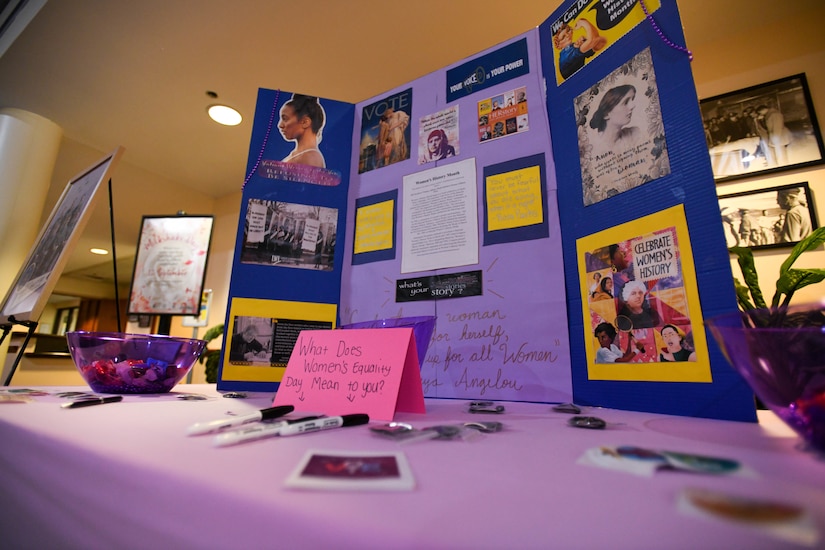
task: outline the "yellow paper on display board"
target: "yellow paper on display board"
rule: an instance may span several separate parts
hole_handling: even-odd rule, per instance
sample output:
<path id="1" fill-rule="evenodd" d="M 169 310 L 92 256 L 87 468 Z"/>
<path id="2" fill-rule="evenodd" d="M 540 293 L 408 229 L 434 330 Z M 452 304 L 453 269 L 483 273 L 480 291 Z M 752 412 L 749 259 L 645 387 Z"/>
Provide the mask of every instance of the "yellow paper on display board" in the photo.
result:
<path id="1" fill-rule="evenodd" d="M 364 206 L 357 208 L 355 229 L 354 248 L 354 254 L 391 249 L 393 245 L 394 201 L 390 200 Z"/>
<path id="2" fill-rule="evenodd" d="M 243 298 L 235 298 L 231 301 L 229 318 L 231 322 L 226 325 L 226 343 L 222 351 L 223 359 L 220 379 L 225 381 L 280 382 L 297 339 L 301 330 L 335 328 L 337 305 L 330 304 Z"/>
<path id="3" fill-rule="evenodd" d="M 487 229 L 491 231 L 521 227 L 542 223 L 544 219 L 542 204 L 540 170 L 537 165 L 504 173 L 486 177 L 486 196 L 489 224 Z"/>
<path id="4" fill-rule="evenodd" d="M 589 379 L 670 382 L 712 382 L 710 365 L 696 279 L 694 263 L 683 205 L 679 205 L 633 221 L 621 224 L 577 240 L 577 254 L 585 333 L 584 337 Z M 615 333 L 615 340 L 607 346 L 596 337 L 598 332 Z M 641 304 L 637 302 L 639 293 L 643 293 Z M 629 359 L 628 348 L 634 353 Z"/>

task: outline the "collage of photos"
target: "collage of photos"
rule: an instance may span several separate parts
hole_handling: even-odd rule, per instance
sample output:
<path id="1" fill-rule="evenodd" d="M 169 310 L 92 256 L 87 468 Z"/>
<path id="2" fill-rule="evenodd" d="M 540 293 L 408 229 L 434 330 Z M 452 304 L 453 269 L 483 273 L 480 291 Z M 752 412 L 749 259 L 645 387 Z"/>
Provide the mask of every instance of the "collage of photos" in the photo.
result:
<path id="1" fill-rule="evenodd" d="M 82 227 L 92 210 L 91 206 L 102 182 L 122 154 L 122 147 L 111 154 L 94 166 L 68 183 L 54 207 L 47 221 L 5 297 L 0 304 L 0 322 L 5 322 L 10 316 L 14 316 L 19 320 L 38 317 L 49 294 L 49 286 L 55 282 L 60 275 L 59 261 L 70 253 L 81 231 Z"/>
<path id="2" fill-rule="evenodd" d="M 590 340 L 594 348 L 595 363 L 660 363 L 696 361 L 696 350 L 693 339 L 692 321 L 688 305 L 676 227 L 670 227 L 627 240 L 608 244 L 585 253 L 586 301 L 589 313 Z"/>
<path id="3" fill-rule="evenodd" d="M 646 48 L 575 99 L 575 111 L 578 128 L 579 149 L 581 166 L 583 200 L 586 207 L 671 173 L 654 69 L 650 49 Z"/>
<path id="4" fill-rule="evenodd" d="M 479 141 L 483 142 L 511 135 L 529 130 L 527 94 L 526 87 L 521 87 L 478 102 L 478 129 Z"/>
<path id="5" fill-rule="evenodd" d="M 333 271 L 338 217 L 338 210 L 333 208 L 256 199 L 249 199 L 243 237 L 243 245 L 240 259 L 242 263 L 329 271 Z"/>

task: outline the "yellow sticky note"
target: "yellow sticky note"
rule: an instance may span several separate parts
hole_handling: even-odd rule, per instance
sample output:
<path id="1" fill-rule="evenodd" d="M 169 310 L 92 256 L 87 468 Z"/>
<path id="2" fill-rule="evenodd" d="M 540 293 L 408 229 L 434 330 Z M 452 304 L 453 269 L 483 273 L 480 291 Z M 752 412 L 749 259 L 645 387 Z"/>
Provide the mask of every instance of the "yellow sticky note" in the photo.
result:
<path id="1" fill-rule="evenodd" d="M 356 211 L 356 221 L 354 245 L 354 254 L 390 249 L 393 245 L 393 223 L 394 201 L 390 200 L 361 207 Z"/>
<path id="2" fill-rule="evenodd" d="M 532 166 L 526 168 L 489 176 L 486 181 L 486 195 L 488 218 L 488 230 L 491 231 L 521 227 L 542 223 L 544 219 L 541 191 L 540 166 Z"/>

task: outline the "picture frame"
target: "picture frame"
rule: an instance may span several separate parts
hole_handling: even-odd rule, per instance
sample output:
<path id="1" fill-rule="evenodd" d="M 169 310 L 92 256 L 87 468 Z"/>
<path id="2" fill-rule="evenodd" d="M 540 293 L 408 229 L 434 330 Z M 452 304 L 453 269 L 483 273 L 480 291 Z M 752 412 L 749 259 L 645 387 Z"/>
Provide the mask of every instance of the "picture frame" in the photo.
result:
<path id="1" fill-rule="evenodd" d="M 719 196 L 720 209 L 725 227 L 725 234 L 728 248 L 735 246 L 749 247 L 754 250 L 787 247 L 791 247 L 819 226 L 810 188 L 807 182 L 797 183 L 742 192 Z"/>
<path id="2" fill-rule="evenodd" d="M 131 315 L 171 315 L 200 316 L 206 270 L 214 217 L 210 215 L 179 215 L 175 216 L 143 216 L 134 266 L 127 313 Z"/>
<path id="3" fill-rule="evenodd" d="M 213 292 L 212 289 L 204 289 L 201 301 L 199 315 L 195 316 L 184 316 L 181 320 L 181 326 L 186 327 L 198 328 L 199 327 L 206 327 L 208 324 L 208 316 L 211 305 Z"/>
<path id="4" fill-rule="evenodd" d="M 37 322 L 88 220 L 96 202 L 99 188 L 104 181 L 108 181 L 110 174 L 124 152 L 124 148 L 120 146 L 94 164 L 70 179 L 39 234 L 0 306 L 0 324 L 23 321 Z"/>
<path id="5" fill-rule="evenodd" d="M 799 74 L 700 100 L 700 108 L 715 181 L 721 182 L 822 164 L 825 160 L 825 148 L 805 75 Z"/>

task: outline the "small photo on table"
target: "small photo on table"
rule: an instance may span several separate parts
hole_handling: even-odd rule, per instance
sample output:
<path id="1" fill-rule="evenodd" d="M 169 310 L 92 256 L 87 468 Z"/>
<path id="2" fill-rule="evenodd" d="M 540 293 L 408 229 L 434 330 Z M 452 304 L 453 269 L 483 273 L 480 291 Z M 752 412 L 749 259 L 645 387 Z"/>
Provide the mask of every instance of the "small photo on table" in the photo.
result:
<path id="1" fill-rule="evenodd" d="M 404 454 L 399 452 L 354 452 L 309 450 L 285 483 L 287 487 L 311 489 L 346 490 L 413 490 L 414 480 L 408 463 Z"/>

